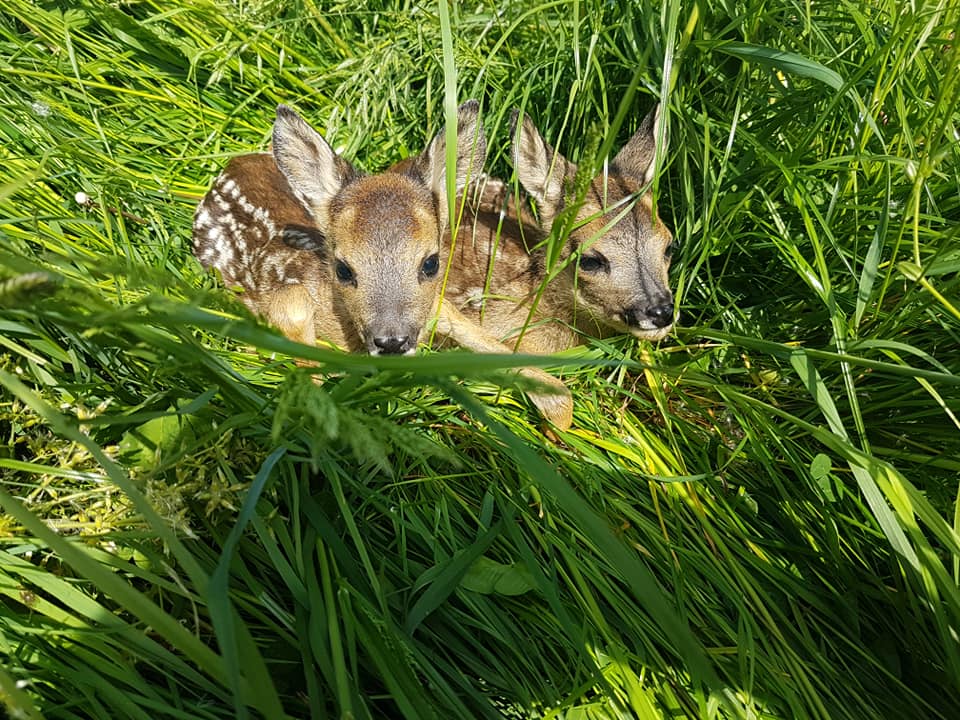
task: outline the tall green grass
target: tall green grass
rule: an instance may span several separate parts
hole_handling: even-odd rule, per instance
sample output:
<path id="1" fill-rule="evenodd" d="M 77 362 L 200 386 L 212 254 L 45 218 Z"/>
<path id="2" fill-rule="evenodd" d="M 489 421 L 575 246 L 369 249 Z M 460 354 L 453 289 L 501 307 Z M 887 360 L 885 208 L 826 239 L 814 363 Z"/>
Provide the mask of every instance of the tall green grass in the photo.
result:
<path id="1" fill-rule="evenodd" d="M 960 706 L 960 207 L 960 47 L 954 3 L 610 3 L 599 0 L 435 6 L 404 3 L 229 2 L 43 3 L 9 0 L 0 14 L 0 589 L 0 694 L 11 718 L 621 717 L 951 718 Z M 577 399 L 574 429 L 552 436 L 520 394 L 500 390 L 515 359 L 429 352 L 413 358 L 368 358 L 296 346 L 249 317 L 188 252 L 193 207 L 227 157 L 266 146 L 276 103 L 294 104 L 346 155 L 371 171 L 419 151 L 459 101 L 481 99 L 492 173 L 508 178 L 508 113 L 521 106 L 568 158 L 597 167 L 659 99 L 665 107 L 670 139 L 655 186 L 657 207 L 680 242 L 672 274 L 682 320 L 674 338 L 654 346 L 616 337 L 551 360 Z M 319 361 L 325 382 L 315 386 L 294 357 Z"/>

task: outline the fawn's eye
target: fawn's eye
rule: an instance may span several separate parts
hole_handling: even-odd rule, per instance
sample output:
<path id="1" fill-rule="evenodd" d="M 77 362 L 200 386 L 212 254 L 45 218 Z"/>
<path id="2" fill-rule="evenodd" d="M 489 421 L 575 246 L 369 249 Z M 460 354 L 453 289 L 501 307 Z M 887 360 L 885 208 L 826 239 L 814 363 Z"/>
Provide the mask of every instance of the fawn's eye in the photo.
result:
<path id="1" fill-rule="evenodd" d="M 434 277 L 439 272 L 439 257 L 437 253 L 434 253 L 424 260 L 421 266 L 421 271 L 424 276 L 428 278 Z"/>
<path id="2" fill-rule="evenodd" d="M 665 258 L 670 259 L 673 255 L 676 249 L 676 242 L 671 242 L 665 247 L 664 254 Z"/>
<path id="3" fill-rule="evenodd" d="M 600 270 L 606 266 L 607 261 L 602 255 L 596 254 L 591 254 L 589 255 L 582 255 L 579 260 L 579 268 L 585 272 L 595 272 Z"/>
<path id="4" fill-rule="evenodd" d="M 335 273 L 338 280 L 343 283 L 349 283 L 355 281 L 355 275 L 350 266 L 341 260 L 336 260 Z"/>

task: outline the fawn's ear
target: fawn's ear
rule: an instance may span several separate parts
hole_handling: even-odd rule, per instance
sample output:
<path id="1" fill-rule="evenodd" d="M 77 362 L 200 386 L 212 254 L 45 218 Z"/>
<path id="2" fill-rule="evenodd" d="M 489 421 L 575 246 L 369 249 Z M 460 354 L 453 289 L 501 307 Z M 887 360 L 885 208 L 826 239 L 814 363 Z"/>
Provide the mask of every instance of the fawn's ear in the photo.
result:
<path id="1" fill-rule="evenodd" d="M 277 115 L 273 130 L 273 152 L 276 163 L 295 193 L 312 213 L 321 232 L 326 232 L 330 222 L 329 206 L 333 198 L 358 174 L 351 164 L 336 154 L 324 139 L 292 109 L 282 104 L 277 107 Z"/>
<path id="2" fill-rule="evenodd" d="M 528 116 L 524 115 L 521 122 L 519 111 L 514 110 L 511 119 L 512 159 L 519 181 L 528 194 L 536 201 L 543 228 L 548 231 L 563 204 L 567 180 L 572 179 L 576 172 L 576 165 L 557 152 L 544 140 L 539 131 Z"/>
<path id="3" fill-rule="evenodd" d="M 659 103 L 647 115 L 641 123 L 637 131 L 620 151 L 614 159 L 612 165 L 619 173 L 629 176 L 644 185 L 652 181 L 655 169 L 656 144 L 661 122 L 661 107 Z"/>
<path id="4" fill-rule="evenodd" d="M 486 154 L 486 141 L 482 125 L 479 120 L 479 103 L 475 100 L 469 100 L 458 108 L 455 171 L 455 185 L 457 193 L 461 192 L 466 186 L 470 179 L 477 178 L 482 172 Z M 447 224 L 448 206 L 446 187 L 446 147 L 445 130 L 441 130 L 431 142 L 422 154 L 415 159 L 412 166 L 414 172 L 420 176 L 437 199 L 439 222 L 441 228 Z"/>

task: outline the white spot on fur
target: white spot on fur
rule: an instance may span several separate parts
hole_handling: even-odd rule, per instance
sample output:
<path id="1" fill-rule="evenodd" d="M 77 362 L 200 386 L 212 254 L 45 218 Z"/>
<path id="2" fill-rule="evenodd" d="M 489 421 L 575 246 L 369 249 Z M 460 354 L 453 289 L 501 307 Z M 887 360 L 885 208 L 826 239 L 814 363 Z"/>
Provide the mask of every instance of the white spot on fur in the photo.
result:
<path id="1" fill-rule="evenodd" d="M 283 232 L 283 240 L 286 245 L 299 249 L 311 251 L 319 250 L 323 244 L 317 240 L 316 236 L 302 231 L 286 228 Z"/>

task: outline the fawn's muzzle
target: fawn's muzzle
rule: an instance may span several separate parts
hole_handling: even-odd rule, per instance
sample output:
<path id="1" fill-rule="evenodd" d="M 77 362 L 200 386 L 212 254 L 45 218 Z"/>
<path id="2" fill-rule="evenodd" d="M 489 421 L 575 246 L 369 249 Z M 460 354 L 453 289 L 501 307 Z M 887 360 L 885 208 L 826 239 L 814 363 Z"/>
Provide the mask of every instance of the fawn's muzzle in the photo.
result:
<path id="1" fill-rule="evenodd" d="M 622 315 L 625 323 L 632 328 L 650 328 L 651 324 L 654 328 L 666 328 L 674 322 L 674 312 L 672 296 L 662 296 L 652 303 L 632 306 L 623 310 Z"/>
<path id="2" fill-rule="evenodd" d="M 396 336 L 392 335 L 386 336 L 377 336 L 373 338 L 373 345 L 375 349 L 371 348 L 371 354 L 405 354 L 413 351 L 413 344 L 409 335 Z"/>

